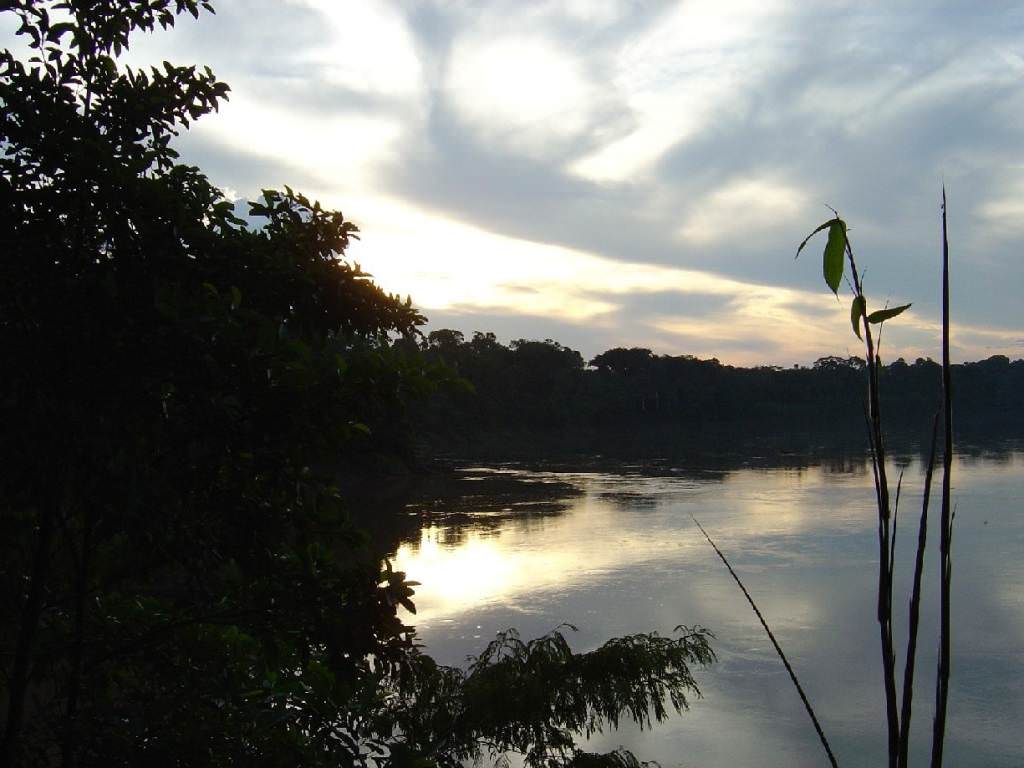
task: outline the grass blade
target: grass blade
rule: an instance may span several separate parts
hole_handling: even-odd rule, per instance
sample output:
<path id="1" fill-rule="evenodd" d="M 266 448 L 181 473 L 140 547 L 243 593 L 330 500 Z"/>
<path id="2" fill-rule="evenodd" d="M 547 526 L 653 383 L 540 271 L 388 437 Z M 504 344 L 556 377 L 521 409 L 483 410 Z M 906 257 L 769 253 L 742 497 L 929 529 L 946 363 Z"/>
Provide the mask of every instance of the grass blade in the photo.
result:
<path id="1" fill-rule="evenodd" d="M 833 768 L 837 768 L 837 763 L 830 746 L 813 709 L 792 667 L 755 602 L 725 556 L 696 518 L 691 514 L 692 519 L 724 564 L 743 593 L 767 634 L 790 677 L 800 697 L 811 720 Z"/>

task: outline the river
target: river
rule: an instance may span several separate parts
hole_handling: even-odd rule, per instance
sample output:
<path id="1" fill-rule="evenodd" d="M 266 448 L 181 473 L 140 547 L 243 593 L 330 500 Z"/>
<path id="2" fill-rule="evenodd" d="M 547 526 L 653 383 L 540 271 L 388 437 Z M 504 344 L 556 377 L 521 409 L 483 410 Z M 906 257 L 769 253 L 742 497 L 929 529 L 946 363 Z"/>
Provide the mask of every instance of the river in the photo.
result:
<path id="1" fill-rule="evenodd" d="M 418 582 L 414 623 L 427 651 L 443 663 L 461 665 L 499 631 L 513 626 L 527 639 L 568 623 L 579 628 L 569 638 L 574 650 L 590 650 L 613 636 L 652 631 L 668 634 L 680 623 L 711 628 L 718 662 L 696 675 L 704 697 L 691 701 L 691 709 L 645 732 L 629 725 L 591 738 L 588 748 L 604 751 L 621 745 L 664 766 L 827 766 L 823 750 L 784 669 L 744 597 L 690 518 L 697 517 L 729 558 L 766 617 L 795 668 L 842 766 L 877 766 L 885 763 L 885 728 L 876 609 L 877 528 L 870 467 L 862 457 L 801 460 L 787 456 L 631 466 L 601 463 L 573 467 L 463 466 L 452 480 L 421 490 L 404 505 L 405 527 L 393 553 L 394 566 Z M 1020 444 L 958 453 L 954 465 L 953 664 L 946 757 L 949 766 L 1023 766 L 1024 756 L 1024 454 Z M 937 612 L 938 475 L 935 482 L 922 611 L 912 763 L 926 765 L 933 707 Z M 892 477 L 904 472 L 898 524 L 896 594 L 897 649 L 904 648 L 908 594 L 923 480 L 922 458 L 911 453 L 894 459 Z"/>

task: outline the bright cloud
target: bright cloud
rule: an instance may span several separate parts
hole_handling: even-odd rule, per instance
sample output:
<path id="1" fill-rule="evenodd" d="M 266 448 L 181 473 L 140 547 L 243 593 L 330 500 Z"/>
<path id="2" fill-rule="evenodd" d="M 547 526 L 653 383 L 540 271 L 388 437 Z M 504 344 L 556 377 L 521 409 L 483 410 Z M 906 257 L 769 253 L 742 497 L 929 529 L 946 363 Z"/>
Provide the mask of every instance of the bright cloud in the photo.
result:
<path id="1" fill-rule="evenodd" d="M 402 125 L 393 117 L 346 113 L 310 114 L 300 109 L 273 105 L 236 89 L 230 101 L 222 105 L 219 112 L 200 121 L 194 129 L 194 134 L 220 145 L 310 172 L 336 191 L 340 190 L 369 191 L 375 186 L 375 166 L 388 156 L 401 134 Z M 268 179 L 268 185 L 278 182 Z"/>
<path id="2" fill-rule="evenodd" d="M 695 244 L 704 244 L 728 238 L 749 238 L 754 230 L 762 234 L 765 229 L 792 226 L 797 217 L 810 206 L 807 195 L 795 186 L 768 178 L 749 177 L 731 180 L 709 194 L 706 199 L 698 203 L 688 217 L 680 232 L 684 239 Z"/>
<path id="3" fill-rule="evenodd" d="M 457 43 L 448 63 L 446 90 L 459 116 L 487 140 L 500 142 L 514 150 L 540 155 L 550 150 L 552 143 L 558 144 L 577 135 L 588 124 L 592 88 L 578 62 L 568 53 L 545 38 L 516 36 L 502 37 L 470 37 Z"/>
<path id="4" fill-rule="evenodd" d="M 812 359 L 849 348 L 849 354 L 860 354 L 850 331 L 848 302 L 839 302 L 826 291 L 803 291 L 736 280 L 705 271 L 623 262 L 560 246 L 506 237 L 397 206 L 375 210 L 363 228 L 372 233 L 353 247 L 351 253 L 389 290 L 412 295 L 423 310 L 456 310 L 462 312 L 507 311 L 597 327 L 616 327 L 621 335 L 643 341 L 656 336 L 665 352 L 715 354 L 726 342 L 732 348 L 729 360 L 750 364 Z M 625 309 L 628 300 L 671 291 L 679 295 L 679 312 L 643 314 Z M 688 297 L 720 296 L 720 309 L 687 315 Z M 921 325 L 912 311 L 901 317 L 902 333 L 917 327 L 931 337 L 939 332 L 932 322 Z"/>
<path id="5" fill-rule="evenodd" d="M 306 65 L 308 75 L 358 91 L 406 97 L 417 94 L 422 84 L 422 71 L 412 37 L 402 16 L 391 6 L 378 0 L 347 0 L 343 3 L 332 0 L 289 0 L 290 4 L 313 8 L 324 23 L 320 31 L 321 44 L 296 53 L 297 62 Z"/>
<path id="6" fill-rule="evenodd" d="M 587 24 L 598 25 L 605 25 L 620 19 L 627 11 L 626 3 L 621 0 L 556 0 L 550 4 L 552 9 L 563 14 L 570 19 Z"/>
<path id="7" fill-rule="evenodd" d="M 778 3 L 752 1 L 726 3 L 715 0 L 698 0 L 677 4 L 642 35 L 625 43 L 616 58 L 613 84 L 624 99 L 635 124 L 629 132 L 573 163 L 571 171 L 598 181 L 625 181 L 641 175 L 671 147 L 692 137 L 719 113 L 739 110 L 764 74 L 775 65 L 781 50 L 770 41 Z"/>

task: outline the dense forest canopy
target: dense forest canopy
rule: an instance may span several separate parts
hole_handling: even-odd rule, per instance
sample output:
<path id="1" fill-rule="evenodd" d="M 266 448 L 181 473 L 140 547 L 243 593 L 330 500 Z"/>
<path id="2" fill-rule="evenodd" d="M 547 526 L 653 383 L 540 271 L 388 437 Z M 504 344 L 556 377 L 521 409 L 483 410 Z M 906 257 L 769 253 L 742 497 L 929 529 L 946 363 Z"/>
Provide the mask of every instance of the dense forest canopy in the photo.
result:
<path id="1" fill-rule="evenodd" d="M 861 358 L 828 356 L 810 366 L 741 368 L 689 355 L 658 355 L 646 348 L 615 348 L 601 353 L 585 364 L 581 354 L 554 341 L 515 341 L 503 346 L 492 333 L 476 332 L 468 341 L 461 332 L 444 329 L 430 332 L 421 344 L 427 358 L 445 363 L 469 384 L 461 389 L 446 387 L 419 412 L 420 426 L 433 450 L 459 455 L 490 455 L 497 458 L 530 457 L 552 452 L 636 456 L 684 454 L 712 447 L 715 441 L 738 447 L 754 442 L 774 442 L 780 446 L 802 436 L 811 441 L 865 447 L 863 412 L 866 393 L 865 361 Z M 1018 395 L 1024 386 L 1024 362 L 997 355 L 982 361 L 953 365 L 952 374 L 957 395 L 956 426 L 962 437 L 1024 434 L 1024 412 Z M 912 441 L 923 440 L 941 399 L 940 365 L 921 357 L 910 364 L 902 359 L 880 366 L 882 406 L 889 428 Z"/>

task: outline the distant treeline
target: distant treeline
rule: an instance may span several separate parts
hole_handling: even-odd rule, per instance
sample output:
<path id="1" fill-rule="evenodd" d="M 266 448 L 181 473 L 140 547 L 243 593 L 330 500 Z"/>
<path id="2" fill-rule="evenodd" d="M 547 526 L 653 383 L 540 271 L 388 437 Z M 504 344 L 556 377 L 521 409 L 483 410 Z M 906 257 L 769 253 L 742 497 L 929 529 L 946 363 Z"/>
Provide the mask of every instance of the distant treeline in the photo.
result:
<path id="1" fill-rule="evenodd" d="M 455 330 L 436 330 L 423 339 L 421 350 L 430 360 L 447 365 L 460 380 L 417 408 L 414 428 L 428 454 L 524 458 L 546 453 L 596 453 L 625 456 L 670 455 L 698 451 L 744 448 L 759 444 L 783 450 L 821 444 L 863 446 L 866 365 L 861 358 L 823 357 L 809 367 L 736 367 L 688 355 L 657 355 L 645 348 L 611 349 L 586 362 L 580 353 L 555 341 L 516 340 L 505 346 L 491 333 L 474 333 L 471 339 Z M 1024 436 L 1024 362 L 997 355 L 985 360 L 953 366 L 956 430 L 964 437 Z M 921 357 L 910 364 L 901 358 L 881 368 L 882 410 L 896 440 L 925 442 L 940 400 L 940 365 Z"/>

